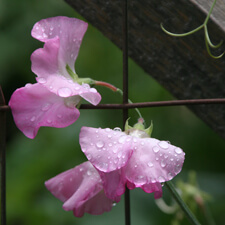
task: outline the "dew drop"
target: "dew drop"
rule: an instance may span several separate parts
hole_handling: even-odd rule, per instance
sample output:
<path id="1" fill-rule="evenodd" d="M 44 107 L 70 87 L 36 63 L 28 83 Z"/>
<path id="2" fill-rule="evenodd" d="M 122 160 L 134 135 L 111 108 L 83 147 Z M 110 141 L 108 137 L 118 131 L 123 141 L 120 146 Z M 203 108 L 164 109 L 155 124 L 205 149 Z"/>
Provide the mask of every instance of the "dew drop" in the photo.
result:
<path id="1" fill-rule="evenodd" d="M 144 146 L 146 144 L 143 142 L 141 142 L 141 145 Z"/>
<path id="2" fill-rule="evenodd" d="M 88 176 L 91 176 L 92 174 L 92 172 L 88 170 L 87 173 Z"/>
<path id="3" fill-rule="evenodd" d="M 119 158 L 121 158 L 122 154 L 122 152 L 120 151 L 117 156 Z"/>
<path id="4" fill-rule="evenodd" d="M 122 144 L 124 143 L 126 139 L 126 135 L 124 135 L 120 137 L 118 141 L 121 145 Z"/>
<path id="5" fill-rule="evenodd" d="M 166 165 L 165 161 L 163 159 L 161 162 L 161 167 L 163 167 L 163 169 Z"/>
<path id="6" fill-rule="evenodd" d="M 173 177 L 172 173 L 168 173 L 168 178 L 170 181 Z"/>
<path id="7" fill-rule="evenodd" d="M 78 86 L 74 88 L 76 89 L 74 90 L 79 90 L 81 88 Z"/>
<path id="8" fill-rule="evenodd" d="M 50 29 L 52 32 L 54 28 L 52 27 L 50 27 Z"/>
<path id="9" fill-rule="evenodd" d="M 83 168 L 78 169 L 80 170 L 81 173 L 83 170 Z"/>
<path id="10" fill-rule="evenodd" d="M 116 205 L 116 203 L 113 203 L 112 206 L 115 207 Z"/>
<path id="11" fill-rule="evenodd" d="M 105 130 L 106 132 L 110 132 L 112 130 L 110 128 L 106 128 Z"/>
<path id="12" fill-rule="evenodd" d="M 97 90 L 94 88 L 90 88 L 90 92 L 95 93 L 97 93 Z"/>
<path id="13" fill-rule="evenodd" d="M 108 134 L 108 138 L 111 138 L 113 136 L 109 135 Z"/>
<path id="14" fill-rule="evenodd" d="M 154 166 L 152 162 L 148 162 L 147 164 L 150 168 Z"/>
<path id="15" fill-rule="evenodd" d="M 36 119 L 36 117 L 34 116 L 29 120 L 32 122 L 34 122 Z"/>
<path id="16" fill-rule="evenodd" d="M 48 38 L 48 35 L 45 33 L 43 33 L 43 38 Z"/>
<path id="17" fill-rule="evenodd" d="M 160 148 L 159 150 L 159 147 L 155 146 L 154 145 L 153 150 L 155 153 L 159 152 Z"/>
<path id="18" fill-rule="evenodd" d="M 85 83 L 81 85 L 83 86 L 82 87 L 86 89 L 89 89 L 91 87 L 87 84 Z"/>
<path id="19" fill-rule="evenodd" d="M 52 123 L 52 120 L 48 119 L 47 122 L 48 123 L 50 123 L 48 124 Z"/>
<path id="20" fill-rule="evenodd" d="M 171 162 L 175 160 L 173 159 L 172 157 L 170 160 Z"/>
<path id="21" fill-rule="evenodd" d="M 36 30 L 39 30 L 39 26 L 36 26 Z"/>
<path id="22" fill-rule="evenodd" d="M 112 147 L 112 143 L 109 143 L 108 146 L 111 147 Z"/>
<path id="23" fill-rule="evenodd" d="M 30 83 L 28 83 L 24 86 L 27 87 L 31 87 L 33 85 Z"/>
<path id="24" fill-rule="evenodd" d="M 160 183 L 165 182 L 165 178 L 163 176 L 159 176 L 158 179 L 158 180 Z"/>
<path id="25" fill-rule="evenodd" d="M 75 57 L 74 56 L 74 54 L 71 54 L 71 58 Z"/>
<path id="26" fill-rule="evenodd" d="M 51 105 L 49 103 L 45 103 L 42 107 L 42 111 L 46 111 L 49 110 L 49 109 Z"/>
<path id="27" fill-rule="evenodd" d="M 96 144 L 96 145 L 98 148 L 102 148 L 104 146 L 104 142 L 102 141 L 98 141 Z"/>
<path id="28" fill-rule="evenodd" d="M 158 159 L 160 158 L 156 157 L 156 161 L 160 160 Z"/>
<path id="29" fill-rule="evenodd" d="M 175 152 L 178 154 L 181 154 L 182 152 L 183 151 L 179 148 L 175 148 Z"/>
<path id="30" fill-rule="evenodd" d="M 46 79 L 41 77 L 39 79 L 38 77 L 38 82 L 42 84 L 46 83 Z"/>
<path id="31" fill-rule="evenodd" d="M 120 131 L 122 131 L 121 128 L 117 127 L 116 126 L 113 130 L 117 132 L 118 131 L 122 132 Z"/>
<path id="32" fill-rule="evenodd" d="M 113 150 L 113 153 L 117 153 L 117 149 L 115 147 Z"/>
<path id="33" fill-rule="evenodd" d="M 170 148 L 169 147 L 169 146 L 168 142 L 164 141 L 160 141 L 158 144 L 161 148 L 166 149 Z"/>
<path id="34" fill-rule="evenodd" d="M 61 97 L 69 97 L 72 93 L 71 89 L 66 87 L 62 88 L 61 87 L 58 91 L 58 95 Z"/>

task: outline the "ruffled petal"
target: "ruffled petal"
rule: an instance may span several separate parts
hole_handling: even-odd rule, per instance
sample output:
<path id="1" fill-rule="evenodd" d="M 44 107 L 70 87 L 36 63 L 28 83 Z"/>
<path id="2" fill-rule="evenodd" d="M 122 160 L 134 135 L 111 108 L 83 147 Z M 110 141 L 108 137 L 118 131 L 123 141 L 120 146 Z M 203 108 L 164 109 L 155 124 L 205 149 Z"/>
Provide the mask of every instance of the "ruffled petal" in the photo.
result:
<path id="1" fill-rule="evenodd" d="M 74 168 L 62 173 L 51 179 L 45 182 L 47 189 L 57 198 L 64 202 L 63 207 L 65 211 L 73 210 L 74 215 L 78 217 L 82 217 L 85 212 L 96 215 L 102 214 L 102 213 L 111 209 L 113 202 L 113 200 L 108 199 L 105 195 L 102 189 L 102 182 L 100 177 L 96 169 L 92 166 L 90 162 L 85 162 Z"/>
<path id="2" fill-rule="evenodd" d="M 64 98 L 73 96 L 78 95 L 82 97 L 86 100 L 90 102 L 91 104 L 96 105 L 101 101 L 101 96 L 97 91 L 95 88 L 89 88 L 91 87 L 87 84 L 80 85 L 80 84 L 74 82 L 70 79 L 68 79 L 60 75 L 56 76 L 52 75 L 53 76 L 48 76 L 46 79 L 37 77 L 37 81 L 40 83 L 50 91 L 54 93 L 59 96 Z"/>
<path id="3" fill-rule="evenodd" d="M 48 42 L 54 40 L 55 38 L 59 38 L 60 42 L 58 54 L 58 59 L 56 63 L 58 64 L 58 70 L 65 76 L 69 76 L 66 70 L 67 63 L 71 69 L 74 70 L 74 64 L 78 54 L 83 37 L 87 29 L 88 24 L 85 22 L 75 18 L 71 18 L 60 16 L 56 17 L 48 18 L 40 21 L 35 24 L 32 30 L 31 35 L 38 40 L 44 42 Z M 39 76 L 42 76 L 42 74 L 39 74 L 39 68 L 32 68 L 34 72 Z"/>
<path id="4" fill-rule="evenodd" d="M 80 141 L 80 145 L 82 150 L 85 154 L 90 162 L 99 170 L 103 172 L 110 172 L 121 168 L 126 165 L 132 153 L 131 144 L 131 137 L 120 131 L 115 131 L 108 128 L 104 129 L 98 128 L 82 127 L 81 129 L 79 141 Z"/>
<path id="5" fill-rule="evenodd" d="M 141 187 L 146 184 L 157 183 L 161 183 L 170 180 L 181 171 L 184 160 L 184 153 L 181 149 L 177 147 L 172 145 L 165 141 L 160 141 L 156 139 L 152 138 L 133 138 L 133 147 L 134 151 L 132 156 L 130 159 L 128 164 L 123 168 L 125 171 L 125 176 L 127 180 L 135 185 L 135 187 Z"/>
<path id="6" fill-rule="evenodd" d="M 107 173 L 99 171 L 99 173 L 101 177 L 105 194 L 108 198 L 112 199 L 116 202 L 119 202 L 121 198 L 121 195 L 124 194 L 125 190 L 125 183 L 126 181 L 123 176 L 120 169 L 118 170 L 117 170 Z"/>
<path id="7" fill-rule="evenodd" d="M 49 92 L 48 89 L 37 83 L 35 84 L 28 84 L 24 87 L 17 89 L 13 94 L 10 99 L 9 104 L 13 114 L 14 120 L 18 128 L 29 138 L 33 139 L 36 135 L 40 127 L 43 126 L 62 128 L 70 125 L 76 121 L 80 115 L 79 110 L 74 107 L 73 108 L 67 107 L 64 103 L 64 98 L 61 98 L 53 93 Z"/>

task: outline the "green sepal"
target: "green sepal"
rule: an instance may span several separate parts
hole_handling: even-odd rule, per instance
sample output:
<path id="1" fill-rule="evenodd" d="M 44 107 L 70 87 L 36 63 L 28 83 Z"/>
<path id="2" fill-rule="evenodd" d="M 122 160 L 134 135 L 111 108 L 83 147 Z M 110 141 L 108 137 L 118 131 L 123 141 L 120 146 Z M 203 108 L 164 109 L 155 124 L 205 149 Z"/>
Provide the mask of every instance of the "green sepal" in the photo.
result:
<path id="1" fill-rule="evenodd" d="M 70 68 L 68 64 L 66 65 L 66 69 L 68 73 L 74 81 L 77 81 L 79 78 L 77 74 L 73 72 L 71 68 Z"/>
<path id="2" fill-rule="evenodd" d="M 143 130 L 149 135 L 150 138 L 153 130 L 153 123 L 151 120 L 151 124 L 147 129 Z"/>
<path id="3" fill-rule="evenodd" d="M 134 127 L 129 126 L 128 122 L 130 118 L 129 117 L 126 121 L 124 129 L 125 131 L 126 132 Z"/>
<path id="4" fill-rule="evenodd" d="M 78 78 L 76 81 L 77 83 L 81 85 L 85 83 L 90 85 L 94 85 L 94 83 L 95 83 L 93 79 L 89 78 Z"/>

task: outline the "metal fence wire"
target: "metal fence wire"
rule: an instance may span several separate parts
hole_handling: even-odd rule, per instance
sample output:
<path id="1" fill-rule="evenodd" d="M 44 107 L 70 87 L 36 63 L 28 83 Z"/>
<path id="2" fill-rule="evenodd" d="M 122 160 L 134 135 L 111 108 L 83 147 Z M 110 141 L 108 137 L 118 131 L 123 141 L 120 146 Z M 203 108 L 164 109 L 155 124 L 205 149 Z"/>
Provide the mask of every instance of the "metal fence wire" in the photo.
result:
<path id="1" fill-rule="evenodd" d="M 95 106 L 88 104 L 82 104 L 79 109 L 116 109 L 114 110 L 122 109 L 123 113 L 123 125 L 128 118 L 128 109 L 135 108 L 155 107 L 176 106 L 181 106 L 207 104 L 225 104 L 225 98 L 207 99 L 193 99 L 183 100 L 161 101 L 151 102 L 131 103 L 133 104 L 128 103 L 128 41 L 128 28 L 127 24 L 128 19 L 127 12 L 127 0 L 123 0 L 123 24 L 122 28 L 123 38 L 122 46 L 123 52 L 123 104 L 100 104 Z M 5 102 L 4 94 L 0 85 L 0 153 L 1 185 L 1 225 L 6 225 L 6 114 L 10 112 L 10 108 Z M 125 196 L 125 224 L 130 225 L 130 204 L 129 191 L 130 190 L 126 189 Z"/>

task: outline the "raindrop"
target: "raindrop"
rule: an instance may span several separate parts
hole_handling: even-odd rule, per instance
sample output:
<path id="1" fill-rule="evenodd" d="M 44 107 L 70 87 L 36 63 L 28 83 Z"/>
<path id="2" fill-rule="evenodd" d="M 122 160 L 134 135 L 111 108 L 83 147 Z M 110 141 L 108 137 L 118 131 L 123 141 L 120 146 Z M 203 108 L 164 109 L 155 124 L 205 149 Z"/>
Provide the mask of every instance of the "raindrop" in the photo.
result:
<path id="1" fill-rule="evenodd" d="M 122 144 L 124 143 L 126 139 L 126 135 L 124 135 L 120 137 L 118 141 L 121 145 Z"/>
<path id="2" fill-rule="evenodd" d="M 122 154 L 122 152 L 120 151 L 117 156 L 119 158 L 121 158 Z"/>
<path id="3" fill-rule="evenodd" d="M 48 38 L 48 35 L 45 33 L 43 33 L 43 38 Z"/>
<path id="4" fill-rule="evenodd" d="M 117 148 L 114 148 L 113 151 L 113 153 L 117 153 Z"/>
<path id="5" fill-rule="evenodd" d="M 116 127 L 112 130 L 117 131 L 121 131 L 119 132 L 123 131 L 120 129 L 122 128 Z"/>
<path id="6" fill-rule="evenodd" d="M 115 207 L 116 205 L 116 203 L 113 203 L 112 206 Z"/>
<path id="7" fill-rule="evenodd" d="M 112 147 L 112 143 L 109 143 L 108 146 L 111 147 Z"/>
<path id="8" fill-rule="evenodd" d="M 52 123 L 52 120 L 48 119 L 47 121 L 49 124 Z"/>
<path id="9" fill-rule="evenodd" d="M 80 170 L 81 173 L 83 170 L 83 168 L 78 169 Z"/>
<path id="10" fill-rule="evenodd" d="M 163 167 L 163 169 L 166 165 L 165 161 L 163 159 L 161 162 L 161 167 Z"/>
<path id="11" fill-rule="evenodd" d="M 109 135 L 108 134 L 108 138 L 111 138 L 113 136 Z"/>
<path id="12" fill-rule="evenodd" d="M 98 133 L 100 131 L 96 130 L 95 132 Z"/>
<path id="13" fill-rule="evenodd" d="M 92 172 L 88 170 L 87 173 L 88 176 L 91 176 L 92 174 Z"/>
<path id="14" fill-rule="evenodd" d="M 50 29 L 52 32 L 54 28 L 52 27 L 50 27 Z"/>
<path id="15" fill-rule="evenodd" d="M 104 146 L 104 142 L 102 141 L 98 141 L 96 144 L 96 145 L 98 148 L 102 148 Z"/>
<path id="16" fill-rule="evenodd" d="M 74 90 L 79 90 L 81 88 L 78 86 L 74 88 L 76 89 Z"/>
<path id="17" fill-rule="evenodd" d="M 153 150 L 155 153 L 159 152 L 160 148 L 159 150 L 159 147 L 155 146 L 154 145 Z"/>
<path id="18" fill-rule="evenodd" d="M 66 87 L 62 88 L 61 87 L 58 91 L 58 95 L 61 97 L 69 97 L 72 93 L 71 89 L 70 89 Z"/>
<path id="19" fill-rule="evenodd" d="M 158 144 L 161 148 L 166 149 L 170 148 L 169 147 L 169 146 L 168 142 L 164 141 L 160 141 Z"/>
<path id="20" fill-rule="evenodd" d="M 97 90 L 94 88 L 90 88 L 90 92 L 95 93 L 97 93 Z"/>
<path id="21" fill-rule="evenodd" d="M 170 160 L 171 162 L 175 160 L 173 159 L 172 157 Z"/>
<path id="22" fill-rule="evenodd" d="M 158 179 L 158 180 L 160 183 L 165 182 L 165 178 L 163 176 L 159 176 Z"/>
<path id="23" fill-rule="evenodd" d="M 181 154 L 182 152 L 183 151 L 179 148 L 175 148 L 175 152 L 178 154 Z"/>
<path id="24" fill-rule="evenodd" d="M 106 132 L 110 132 L 112 130 L 110 128 L 106 128 L 105 130 Z"/>
<path id="25" fill-rule="evenodd" d="M 165 159 L 168 158 L 168 155 L 165 154 L 164 157 Z"/>
<path id="26" fill-rule="evenodd" d="M 46 111 L 49 110 L 49 109 L 51 105 L 49 103 L 45 103 L 42 107 L 42 111 Z"/>
<path id="27" fill-rule="evenodd" d="M 42 32 L 45 32 L 45 30 L 46 29 L 42 28 Z"/>
<path id="28" fill-rule="evenodd" d="M 141 145 L 144 146 L 146 144 L 143 142 L 141 142 Z"/>
<path id="29" fill-rule="evenodd" d="M 41 77 L 39 79 L 38 77 L 38 82 L 42 84 L 46 83 L 46 79 Z"/>
<path id="30" fill-rule="evenodd" d="M 34 115 L 30 120 L 32 122 L 34 122 L 36 118 Z"/>
<path id="31" fill-rule="evenodd" d="M 168 173 L 168 178 L 170 181 L 173 177 L 172 173 Z"/>
<path id="32" fill-rule="evenodd" d="M 30 83 L 28 83 L 24 86 L 27 87 L 31 87 L 33 85 Z"/>
<path id="33" fill-rule="evenodd" d="M 154 166 L 152 162 L 148 162 L 147 164 L 150 168 Z"/>
<path id="34" fill-rule="evenodd" d="M 135 138 L 133 140 L 135 144 L 137 141 L 137 139 Z"/>
<path id="35" fill-rule="evenodd" d="M 39 26 L 36 26 L 36 30 L 39 30 Z"/>
<path id="36" fill-rule="evenodd" d="M 81 85 L 83 86 L 82 87 L 86 89 L 89 89 L 91 87 L 87 84 L 85 83 Z"/>
<path id="37" fill-rule="evenodd" d="M 156 157 L 156 161 L 160 160 L 158 159 L 160 158 Z"/>
<path id="38" fill-rule="evenodd" d="M 75 55 L 71 54 L 71 58 L 75 57 L 73 56 Z"/>

